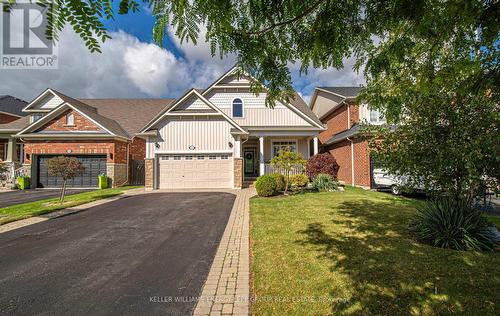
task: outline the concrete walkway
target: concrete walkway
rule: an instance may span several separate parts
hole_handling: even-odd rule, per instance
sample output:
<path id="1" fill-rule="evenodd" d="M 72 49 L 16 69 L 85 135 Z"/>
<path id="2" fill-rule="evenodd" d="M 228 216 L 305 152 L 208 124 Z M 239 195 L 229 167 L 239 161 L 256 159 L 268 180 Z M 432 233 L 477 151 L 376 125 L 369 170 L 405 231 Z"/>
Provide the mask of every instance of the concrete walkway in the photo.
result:
<path id="1" fill-rule="evenodd" d="M 249 198 L 256 194 L 254 188 L 248 188 L 239 191 L 233 207 L 232 211 L 215 257 L 194 313 L 194 315 L 249 315 L 249 297 L 250 293 L 249 282 Z"/>

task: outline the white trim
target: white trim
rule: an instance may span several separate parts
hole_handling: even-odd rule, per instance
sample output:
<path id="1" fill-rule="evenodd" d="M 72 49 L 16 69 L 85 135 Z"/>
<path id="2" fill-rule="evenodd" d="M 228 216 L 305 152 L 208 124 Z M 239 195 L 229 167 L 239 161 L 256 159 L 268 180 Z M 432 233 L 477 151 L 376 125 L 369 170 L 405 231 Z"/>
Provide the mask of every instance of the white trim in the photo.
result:
<path id="1" fill-rule="evenodd" d="M 317 136 L 313 138 L 313 151 L 314 155 L 318 154 L 319 152 L 319 145 L 318 138 Z M 310 146 L 308 146 L 308 147 L 310 151 Z"/>
<path id="2" fill-rule="evenodd" d="M 287 136 L 314 136 L 318 135 L 318 131 L 291 131 L 287 132 L 281 131 L 266 131 L 258 132 L 250 131 L 250 135 L 259 137 L 262 136 L 276 136 L 280 137 Z"/>
<path id="3" fill-rule="evenodd" d="M 213 89 L 217 84 L 230 75 L 233 74 L 238 67 L 236 65 L 231 68 L 223 75 L 217 80 L 213 83 L 206 89 L 203 91 L 203 95 L 204 95 Z"/>
<path id="4" fill-rule="evenodd" d="M 262 136 L 260 137 L 259 138 L 259 176 L 261 176 L 265 174 L 265 165 L 264 152 L 265 148 L 264 141 L 264 137 Z"/>
<path id="5" fill-rule="evenodd" d="M 232 155 L 233 154 L 233 150 L 186 150 L 182 151 L 176 150 L 166 150 L 156 151 L 155 149 L 154 154 L 157 155 L 162 155 L 169 154 L 173 155 L 177 154 L 181 155 L 185 155 L 206 154 L 228 154 Z"/>
<path id="6" fill-rule="evenodd" d="M 9 112 L 1 111 L 0 110 L 0 114 L 3 114 L 16 117 L 20 118 L 23 116 L 15 114 Z"/>
<path id="7" fill-rule="evenodd" d="M 46 110 L 33 110 L 29 108 L 32 106 L 38 101 L 45 96 L 49 92 L 55 97 L 59 97 L 52 89 L 48 88 L 38 96 L 25 107 L 24 107 L 22 111 L 30 112 L 31 111 L 46 111 L 50 112 L 51 110 L 52 109 Z M 61 105 L 58 105 L 56 108 Z M 62 104 L 65 102 L 61 103 Z"/>
<path id="8" fill-rule="evenodd" d="M 71 111 L 71 113 L 67 113 L 66 116 L 66 125 L 69 126 L 73 126 L 75 125 L 74 120 L 74 115 Z"/>
<path id="9" fill-rule="evenodd" d="M 149 129 L 160 121 L 187 98 L 193 94 L 197 96 L 201 101 L 221 115 L 232 125 L 243 133 L 248 134 L 246 131 L 241 128 L 238 124 L 211 102 L 208 100 L 194 89 L 191 89 L 185 96 L 178 101 L 164 113 L 159 117 L 152 123 L 148 125 L 140 131 L 143 132 Z"/>
<path id="10" fill-rule="evenodd" d="M 231 108 L 231 117 L 237 119 L 243 119 L 245 116 L 244 106 L 244 102 L 242 98 L 241 97 L 237 97 L 232 100 L 230 110 Z M 241 108 L 242 116 L 240 117 L 235 117 L 233 112 L 234 108 L 234 101 L 238 99 L 241 103 Z"/>
<path id="11" fill-rule="evenodd" d="M 216 113 L 205 113 L 199 112 L 187 113 L 183 113 L 173 112 L 171 113 L 165 113 L 165 116 L 222 116 L 222 114 L 218 112 Z"/>
<path id="12" fill-rule="evenodd" d="M 295 153 L 299 153 L 298 146 L 298 139 L 272 139 L 271 142 L 271 158 L 274 157 L 274 144 L 278 142 L 284 142 L 295 143 Z"/>
<path id="13" fill-rule="evenodd" d="M 342 95 L 339 94 L 334 92 L 319 88 L 318 86 L 316 89 L 316 90 L 324 92 L 335 95 L 344 99 L 346 99 L 350 98 L 350 97 Z"/>
<path id="14" fill-rule="evenodd" d="M 33 123 L 29 125 L 23 130 L 16 134 L 17 135 L 21 136 L 23 134 L 27 131 L 37 127 L 49 119 L 61 113 L 66 106 L 81 114 L 83 116 L 110 134 L 110 135 L 118 137 L 122 137 L 115 134 L 110 131 L 102 125 L 69 103 L 65 102 L 60 105 L 52 110 L 52 112 L 46 115 L 40 119 Z"/>

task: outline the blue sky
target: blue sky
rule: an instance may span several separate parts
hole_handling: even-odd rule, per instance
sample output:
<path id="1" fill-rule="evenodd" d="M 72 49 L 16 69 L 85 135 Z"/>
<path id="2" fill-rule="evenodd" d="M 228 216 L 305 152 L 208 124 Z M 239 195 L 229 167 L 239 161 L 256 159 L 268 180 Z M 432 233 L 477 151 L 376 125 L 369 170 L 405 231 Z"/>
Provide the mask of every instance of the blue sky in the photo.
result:
<path id="1" fill-rule="evenodd" d="M 230 68 L 236 62 L 233 54 L 224 59 L 211 57 L 209 46 L 204 40 L 203 28 L 197 46 L 190 43 L 181 43 L 170 29 L 168 38 L 164 43 L 165 47 L 161 48 L 153 43 L 152 34 L 154 19 L 147 8 L 142 8 L 140 12 L 123 15 L 116 15 L 115 20 L 106 20 L 105 24 L 112 38 L 102 45 L 102 54 L 91 54 L 70 27 L 65 27 L 58 42 L 58 70 L 3 70 L 0 74 L 0 94 L 11 94 L 29 101 L 47 88 L 53 88 L 74 97 L 95 98 L 138 98 L 177 97 L 190 88 L 204 88 Z M 351 70 L 352 60 L 345 60 L 346 67 L 342 70 L 326 69 L 310 69 L 307 75 L 299 76 L 298 65 L 291 65 L 292 78 L 297 91 L 308 101 L 316 86 L 342 86 L 357 85 L 363 82 L 362 76 Z"/>

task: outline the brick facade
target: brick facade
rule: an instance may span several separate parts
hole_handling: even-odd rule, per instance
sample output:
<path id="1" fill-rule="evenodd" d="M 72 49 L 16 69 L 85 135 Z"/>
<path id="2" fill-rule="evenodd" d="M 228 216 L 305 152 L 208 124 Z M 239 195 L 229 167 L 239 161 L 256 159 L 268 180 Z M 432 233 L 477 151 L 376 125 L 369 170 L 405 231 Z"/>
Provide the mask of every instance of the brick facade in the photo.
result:
<path id="1" fill-rule="evenodd" d="M 11 115 L 4 113 L 0 113 L 0 124 L 4 124 L 12 122 L 18 119 L 20 118 L 17 116 Z"/>
<path id="2" fill-rule="evenodd" d="M 131 157 L 131 159 L 136 160 L 143 160 L 145 159 L 146 151 L 146 142 L 145 140 L 141 138 L 135 137 L 130 145 L 130 151 L 129 153 Z"/>
<path id="3" fill-rule="evenodd" d="M 342 182 L 368 188 L 371 186 L 371 178 L 370 161 L 368 143 L 366 140 L 357 139 L 353 136 L 354 172 L 354 182 L 352 178 L 352 160 L 351 143 L 348 139 L 323 147 L 323 151 L 328 152 L 335 157 L 339 166 L 338 179 Z M 327 126 L 327 130 L 323 132 L 319 135 L 320 142 L 323 143 L 330 139 L 332 136 L 349 129 L 349 123 L 348 119 L 350 116 L 350 127 L 360 122 L 360 111 L 359 107 L 353 104 L 343 105 L 321 120 Z"/>
<path id="4" fill-rule="evenodd" d="M 83 116 L 79 112 L 68 110 L 63 113 L 52 120 L 38 130 L 61 131 L 101 131 L 103 130 L 94 123 Z M 74 125 L 67 125 L 67 114 L 73 114 L 74 120 Z"/>

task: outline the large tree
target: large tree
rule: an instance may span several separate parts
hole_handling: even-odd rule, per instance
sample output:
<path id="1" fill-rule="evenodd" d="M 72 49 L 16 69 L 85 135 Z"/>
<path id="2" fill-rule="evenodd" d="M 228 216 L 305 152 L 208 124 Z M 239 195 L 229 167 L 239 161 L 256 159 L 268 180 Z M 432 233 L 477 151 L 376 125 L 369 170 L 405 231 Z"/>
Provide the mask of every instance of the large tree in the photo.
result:
<path id="1" fill-rule="evenodd" d="M 153 32 L 155 40 L 163 46 L 170 26 L 180 39 L 196 42 L 202 25 L 207 29 L 205 41 L 211 44 L 212 54 L 222 56 L 232 53 L 237 56 L 239 66 L 268 87 L 267 104 L 272 107 L 276 100 L 289 98 L 292 94 L 289 63 L 300 63 L 302 72 L 311 67 L 342 67 L 344 58 L 355 56 L 357 69 L 363 66 L 367 86 L 360 100 L 382 110 L 389 122 L 404 125 L 407 139 L 423 137 L 422 130 L 433 132 L 435 142 L 445 143 L 452 147 L 458 139 L 457 130 L 450 127 L 457 122 L 463 123 L 469 115 L 477 115 L 473 124 L 484 114 L 488 122 L 469 129 L 465 139 L 472 144 L 493 144 L 488 148 L 484 146 L 456 146 L 455 158 L 467 153 L 467 161 L 481 160 L 486 165 L 499 165 L 497 140 L 499 121 L 498 111 L 500 79 L 499 68 L 500 38 L 500 2 L 496 0 L 284 0 L 151 0 L 147 1 L 127 0 L 92 0 L 88 1 L 54 0 L 55 6 L 48 5 L 49 22 L 48 35 L 55 38 L 68 22 L 92 51 L 98 51 L 100 43 L 109 37 L 101 20 L 113 18 L 115 14 L 126 14 L 139 10 L 142 1 L 152 9 L 156 22 Z M 428 147 L 402 143 L 386 132 L 385 149 L 400 148 L 403 158 L 413 153 L 426 157 L 424 164 L 439 164 Z M 391 170 L 402 173 L 416 165 L 412 159 L 385 159 Z M 474 171 L 474 177 L 482 176 L 497 177 L 495 168 L 465 168 Z M 47 6 L 51 1 L 34 1 Z M 14 6 L 16 0 L 4 1 Z M 262 88 L 256 84 L 253 88 L 257 91 Z M 440 129 L 449 134 L 441 135 Z M 453 171 L 456 175 L 465 173 Z M 432 124 L 424 124 L 430 119 Z"/>

